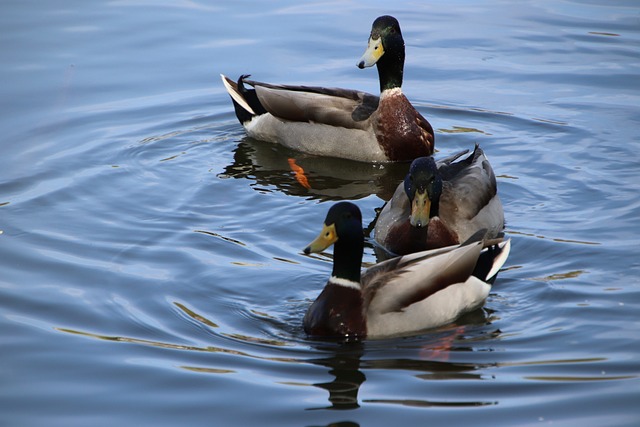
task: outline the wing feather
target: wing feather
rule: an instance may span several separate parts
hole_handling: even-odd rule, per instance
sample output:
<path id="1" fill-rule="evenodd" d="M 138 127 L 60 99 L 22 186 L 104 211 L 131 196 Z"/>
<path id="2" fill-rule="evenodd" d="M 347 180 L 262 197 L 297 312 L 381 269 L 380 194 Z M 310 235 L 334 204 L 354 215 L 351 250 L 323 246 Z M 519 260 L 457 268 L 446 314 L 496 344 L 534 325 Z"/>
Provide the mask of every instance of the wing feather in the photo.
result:
<path id="1" fill-rule="evenodd" d="M 368 129 L 371 125 L 369 120 L 378 107 L 379 97 L 362 92 L 343 89 L 310 87 L 304 86 L 286 86 L 270 85 L 248 81 L 249 85 L 253 83 L 260 102 L 270 114 L 285 120 L 318 123 L 354 129 Z"/>
<path id="2" fill-rule="evenodd" d="M 486 157 L 480 148 L 476 147 L 475 153 L 471 156 L 472 162 L 465 165 L 467 159 L 449 166 L 443 166 L 440 171 L 445 179 L 443 186 L 443 193 L 440 200 L 440 206 L 441 216 L 448 218 L 460 218 L 466 220 L 471 220 L 497 196 L 497 184 L 495 175 Z"/>
<path id="3" fill-rule="evenodd" d="M 364 287 L 365 306 L 379 314 L 402 311 L 407 307 L 453 284 L 465 282 L 473 272 L 482 247 L 482 242 L 477 242 L 466 246 L 457 246 L 417 253 L 387 261 L 385 265 L 363 275 L 362 283 Z"/>

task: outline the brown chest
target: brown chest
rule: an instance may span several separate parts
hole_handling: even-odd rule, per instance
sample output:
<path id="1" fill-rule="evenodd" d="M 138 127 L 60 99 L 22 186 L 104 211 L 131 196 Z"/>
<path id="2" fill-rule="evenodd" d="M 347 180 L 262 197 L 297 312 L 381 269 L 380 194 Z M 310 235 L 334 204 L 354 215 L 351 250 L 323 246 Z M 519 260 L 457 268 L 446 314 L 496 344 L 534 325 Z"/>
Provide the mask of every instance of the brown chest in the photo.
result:
<path id="1" fill-rule="evenodd" d="M 389 159 L 395 161 L 408 161 L 419 157 L 433 155 L 434 143 L 434 137 L 432 128 L 428 121 L 413 107 L 402 93 L 381 99 L 378 111 L 377 129 L 378 141 Z"/>

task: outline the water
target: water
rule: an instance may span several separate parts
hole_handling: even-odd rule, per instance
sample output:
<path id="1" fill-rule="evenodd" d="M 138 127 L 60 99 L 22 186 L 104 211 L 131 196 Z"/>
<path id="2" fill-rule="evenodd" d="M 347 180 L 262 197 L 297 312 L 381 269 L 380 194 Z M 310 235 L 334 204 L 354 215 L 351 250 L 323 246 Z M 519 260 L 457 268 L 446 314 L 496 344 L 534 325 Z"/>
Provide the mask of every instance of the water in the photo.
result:
<path id="1" fill-rule="evenodd" d="M 640 320 L 639 203 L 640 8 L 633 1 L 443 2 L 389 4 L 381 2 L 169 2 L 155 1 L 4 2 L 1 7 L 0 80 L 0 231 L 1 425 L 389 425 L 401 418 L 405 424 L 580 425 L 637 425 L 640 420 Z M 369 224 L 402 175 L 407 165 L 378 166 L 316 158 L 246 138 L 217 75 L 249 73 L 261 81 L 349 87 L 377 92 L 376 71 L 355 68 L 374 18 L 387 12 L 399 18 L 407 44 L 404 92 L 434 126 L 440 156 L 481 143 L 497 174 L 513 251 L 484 308 L 451 325 L 416 337 L 344 345 L 308 340 L 301 329 L 302 316 L 325 282 L 331 259 L 300 253 L 319 230 L 328 206 L 335 200 L 356 200 Z M 312 190 L 300 186 L 288 165 L 289 157 L 306 170 Z M 365 262 L 374 262 L 373 248 L 367 246 Z"/>

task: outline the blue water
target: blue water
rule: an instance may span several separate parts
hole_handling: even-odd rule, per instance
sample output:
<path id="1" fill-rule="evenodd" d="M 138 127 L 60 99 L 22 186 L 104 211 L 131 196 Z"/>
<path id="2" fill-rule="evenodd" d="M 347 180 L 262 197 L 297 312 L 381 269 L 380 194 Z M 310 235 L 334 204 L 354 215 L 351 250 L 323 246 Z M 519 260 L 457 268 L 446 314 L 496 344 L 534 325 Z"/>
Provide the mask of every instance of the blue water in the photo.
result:
<path id="1" fill-rule="evenodd" d="M 216 2 L 131 1 L 4 2 L 0 7 L 0 82 L 0 338 L 0 426 L 215 425 L 353 425 L 428 424 L 634 426 L 640 424 L 640 154 L 640 7 L 633 1 L 425 2 Z M 406 170 L 406 165 L 373 165 L 313 157 L 245 137 L 217 75 L 250 73 L 259 81 L 337 86 L 377 92 L 376 71 L 356 69 L 375 16 L 391 13 L 400 20 L 407 46 L 404 92 L 436 129 L 438 157 L 481 143 L 495 169 L 513 251 L 484 308 L 452 325 L 414 337 L 344 345 L 308 340 L 301 328 L 302 315 L 323 286 L 330 269 L 329 256 L 304 256 L 301 250 L 318 232 L 327 209 L 334 200 L 355 200 L 369 224 Z M 290 157 L 306 171 L 311 189 L 300 186 L 288 165 Z M 372 247 L 366 247 L 365 263 L 376 262 Z"/>

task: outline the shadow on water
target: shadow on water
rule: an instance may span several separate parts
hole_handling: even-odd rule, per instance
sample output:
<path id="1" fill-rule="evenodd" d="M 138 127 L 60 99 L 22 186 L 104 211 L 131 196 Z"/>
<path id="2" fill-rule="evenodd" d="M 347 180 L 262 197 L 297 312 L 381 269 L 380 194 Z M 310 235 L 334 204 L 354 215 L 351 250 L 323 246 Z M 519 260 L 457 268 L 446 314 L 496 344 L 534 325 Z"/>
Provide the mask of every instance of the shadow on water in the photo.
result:
<path id="1" fill-rule="evenodd" d="M 397 185 L 404 177 L 409 167 L 409 163 L 385 164 L 372 164 L 340 159 L 314 156 L 290 150 L 279 145 L 258 141 L 245 136 L 234 151 L 233 163 L 225 167 L 224 171 L 218 177 L 246 179 L 253 181 L 252 187 L 257 190 L 264 191 L 274 186 L 285 194 L 321 200 L 356 200 L 374 194 L 384 200 L 390 199 Z"/>

